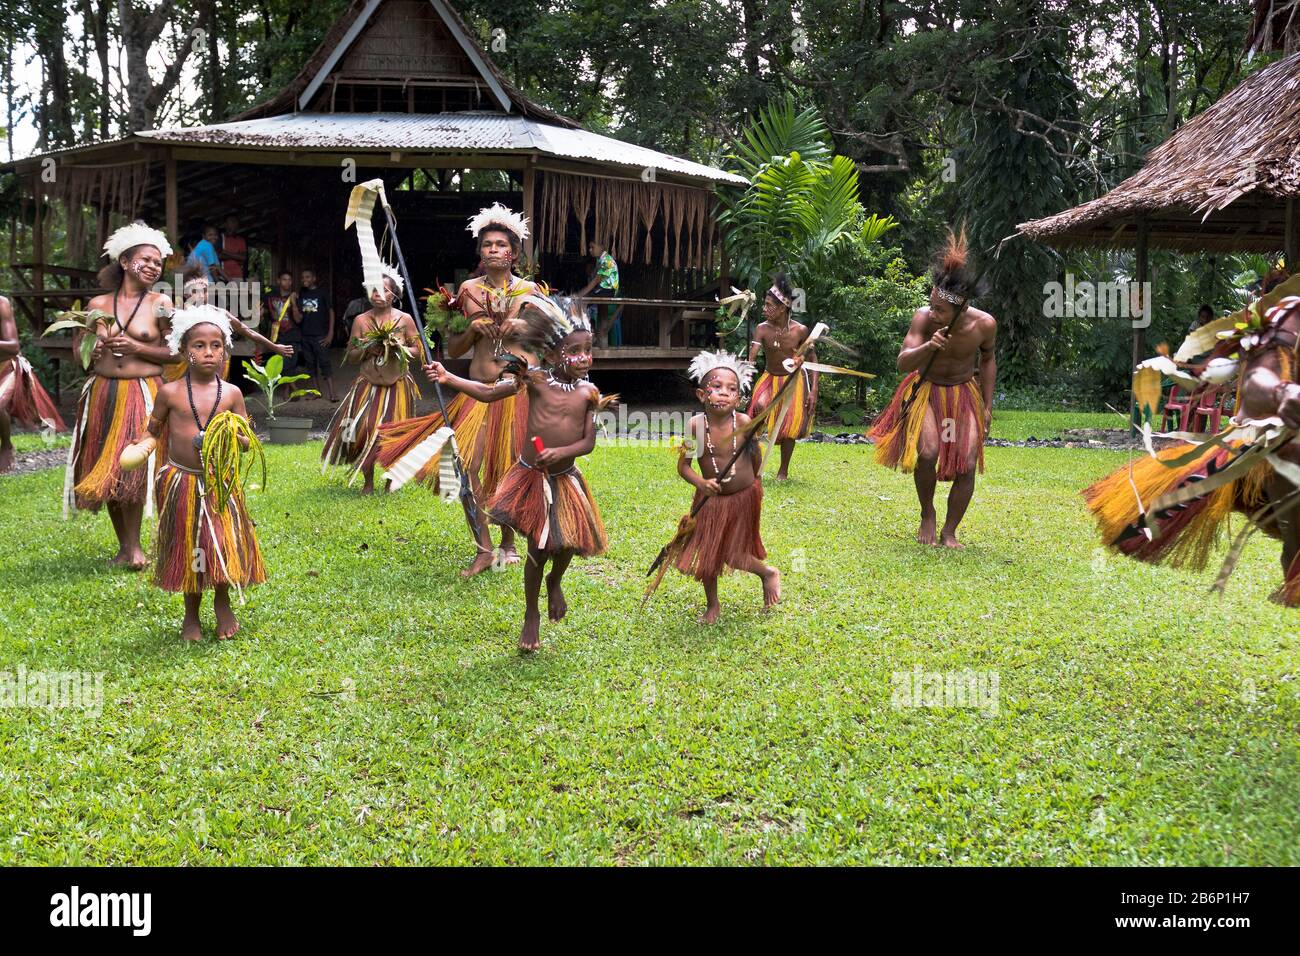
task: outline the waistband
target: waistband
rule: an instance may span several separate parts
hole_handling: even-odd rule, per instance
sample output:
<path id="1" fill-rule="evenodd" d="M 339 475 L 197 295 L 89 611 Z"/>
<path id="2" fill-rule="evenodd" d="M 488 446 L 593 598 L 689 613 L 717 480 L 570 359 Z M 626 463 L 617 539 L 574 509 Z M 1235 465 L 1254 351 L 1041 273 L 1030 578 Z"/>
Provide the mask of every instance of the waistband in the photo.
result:
<path id="1" fill-rule="evenodd" d="M 521 456 L 517 458 L 517 463 L 531 470 L 539 471 L 552 477 L 559 477 L 579 471 L 575 462 L 570 467 L 561 472 L 547 471 L 543 472 L 534 465 L 527 463 Z"/>

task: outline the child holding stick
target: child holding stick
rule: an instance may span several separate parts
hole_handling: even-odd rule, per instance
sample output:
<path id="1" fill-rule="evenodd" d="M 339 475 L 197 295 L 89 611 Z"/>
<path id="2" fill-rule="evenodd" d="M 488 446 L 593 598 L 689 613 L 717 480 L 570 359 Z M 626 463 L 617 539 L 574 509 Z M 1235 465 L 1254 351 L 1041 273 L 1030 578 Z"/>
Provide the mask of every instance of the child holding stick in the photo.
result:
<path id="1" fill-rule="evenodd" d="M 224 309 L 206 305 L 174 312 L 168 342 L 173 355 L 184 354 L 189 366 L 184 376 L 159 388 L 144 440 L 123 449 L 120 465 L 128 471 L 145 463 L 163 430 L 168 429 L 167 460 L 156 475 L 156 497 L 160 504 L 154 583 L 164 590 L 183 593 L 185 609 L 181 637 L 192 642 L 201 639 L 199 612 L 204 589 L 213 590 L 218 639 L 230 638 L 240 629 L 229 600 L 229 589 L 264 583 L 267 577 L 253 523 L 246 510 L 240 483 L 239 457 L 248 448 L 260 456 L 240 389 L 218 377 L 232 346 L 230 322 Z"/>
<path id="2" fill-rule="evenodd" d="M 574 554 L 586 557 L 602 554 L 607 548 L 606 531 L 587 484 L 574 460 L 593 451 L 596 440 L 595 411 L 610 404 L 586 378 L 592 362 L 592 330 L 585 314 L 571 299 L 560 305 L 538 293 L 524 297 L 519 314 L 523 324 L 518 340 L 524 349 L 544 356 L 547 367 L 530 366 L 516 357 L 493 385 L 455 376 L 436 361 L 424 367 L 428 378 L 486 403 L 505 400 L 526 387 L 528 395 L 527 433 L 531 438 L 486 505 L 492 521 L 515 529 L 528 538 L 528 556 L 524 570 L 525 614 L 518 647 L 526 653 L 540 648 L 538 597 L 544 579 L 547 591 L 548 616 L 551 621 L 561 621 L 568 611 L 561 580 Z"/>
<path id="3" fill-rule="evenodd" d="M 729 569 L 751 572 L 761 579 L 765 608 L 780 601 L 780 571 L 762 561 L 767 556 L 760 531 L 763 490 L 757 470 L 762 454 L 755 440 L 745 454 L 735 455 L 747 438 L 750 417 L 737 411 L 756 369 L 753 364 L 727 352 L 704 351 L 691 362 L 688 374 L 700 384 L 695 393 L 705 409 L 688 423 L 688 437 L 678 461 L 678 474 L 696 489 L 691 511 L 696 514 L 694 529 L 684 543 L 674 566 L 682 573 L 692 575 L 703 584 L 707 605 L 700 619 L 705 624 L 715 623 L 719 616 L 718 576 Z M 698 461 L 699 473 L 692 466 L 692 461 Z M 726 464 L 734 458 L 736 462 L 728 469 Z"/>

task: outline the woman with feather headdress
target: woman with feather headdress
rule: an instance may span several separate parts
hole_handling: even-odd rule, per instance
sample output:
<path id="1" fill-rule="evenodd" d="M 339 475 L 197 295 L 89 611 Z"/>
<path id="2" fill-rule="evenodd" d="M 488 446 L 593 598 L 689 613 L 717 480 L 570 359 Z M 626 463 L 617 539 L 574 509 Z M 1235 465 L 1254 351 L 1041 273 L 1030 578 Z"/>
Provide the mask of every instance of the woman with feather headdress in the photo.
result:
<path id="1" fill-rule="evenodd" d="M 928 306 L 916 310 L 897 360 L 897 368 L 906 374 L 892 399 L 868 433 L 875 443 L 876 462 L 913 474 L 922 513 L 917 539 L 922 544 L 962 548 L 955 534 L 973 495 L 976 472 L 983 472 L 983 448 L 990 424 L 996 373 L 995 344 L 997 324 L 993 316 L 969 305 L 980 291 L 969 267 L 965 231 L 951 233 L 934 266 L 932 289 Z M 952 482 L 944 524 L 936 539 L 937 514 L 934 505 L 936 482 Z"/>
<path id="2" fill-rule="evenodd" d="M 344 361 L 361 365 L 358 376 L 329 422 L 321 455 L 323 472 L 329 465 L 345 465 L 351 468 L 350 483 L 359 474 L 363 476 L 362 494 L 368 495 L 374 492 L 374 472 L 379 452 L 380 429 L 385 425 L 398 426 L 411 418 L 419 395 L 418 386 L 410 371 L 410 364 L 420 346 L 419 331 L 412 316 L 394 306 L 401 300 L 403 281 L 396 269 L 384 263 L 381 268 L 381 277 L 366 288 L 372 308 L 355 319 Z"/>
<path id="3" fill-rule="evenodd" d="M 92 298 L 87 305 L 88 325 L 78 338 L 94 333 L 96 340 L 90 356 L 91 370 L 78 401 L 65 479 L 64 512 L 66 518 L 73 507 L 95 511 L 107 505 L 120 548 L 110 563 L 139 571 L 149 563 L 139 541 L 142 517 L 153 512 L 152 468 L 125 473 L 118 462 L 125 445 L 143 431 L 163 382 L 162 371 L 173 356 L 164 341 L 173 307 L 168 295 L 152 291 L 173 249 L 162 232 L 138 221 L 116 229 L 103 246 L 108 262 L 98 278 L 111 292 Z M 166 455 L 161 446 L 155 457 L 160 460 Z"/>
<path id="4" fill-rule="evenodd" d="M 506 354 L 512 350 L 522 299 L 540 290 L 540 286 L 513 273 L 528 234 L 527 219 L 496 202 L 470 219 L 468 229 L 475 239 L 480 260 L 479 274 L 463 283 L 448 308 L 461 313 L 468 324 L 462 329 L 444 329 L 448 339 L 442 353 L 450 359 L 471 352 L 469 378 L 487 386 L 497 381 L 504 371 Z M 448 405 L 447 414 L 465 463 L 465 471 L 479 503 L 487 501 L 524 448 L 528 398 L 525 391 L 516 391 L 500 401 L 485 403 L 466 393 L 458 394 Z M 439 490 L 438 457 L 430 438 L 445 424 L 440 411 L 381 428 L 379 463 L 402 483 L 412 479 Z M 496 559 L 489 529 L 482 524 L 475 530 L 477 554 L 461 575 L 469 577 L 489 569 Z M 519 563 L 512 528 L 501 528 L 500 565 Z"/>

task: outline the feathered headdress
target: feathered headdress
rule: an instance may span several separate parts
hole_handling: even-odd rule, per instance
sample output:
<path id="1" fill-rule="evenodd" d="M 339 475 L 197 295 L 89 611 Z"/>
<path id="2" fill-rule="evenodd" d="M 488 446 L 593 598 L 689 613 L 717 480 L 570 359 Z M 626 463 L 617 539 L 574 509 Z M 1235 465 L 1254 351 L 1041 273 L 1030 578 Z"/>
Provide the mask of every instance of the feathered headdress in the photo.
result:
<path id="1" fill-rule="evenodd" d="M 575 332 L 592 330 L 587 314 L 575 298 L 564 298 L 559 301 L 539 293 L 531 293 L 520 298 L 520 307 L 518 315 L 524 326 L 519 338 L 529 349 L 540 353 L 558 347 L 565 337 Z"/>
<path id="2" fill-rule="evenodd" d="M 949 229 L 947 241 L 934 261 L 932 275 L 932 286 L 937 296 L 952 304 L 958 304 L 982 294 L 977 277 L 973 275 L 968 267 L 968 244 L 964 225 L 958 234 Z"/>
<path id="3" fill-rule="evenodd" d="M 492 206 L 481 209 L 478 214 L 469 219 L 468 231 L 477 239 L 485 228 L 496 226 L 510 232 L 521 242 L 529 237 L 528 220 L 498 202 L 493 202 Z"/>
<path id="4" fill-rule="evenodd" d="M 116 263 L 122 254 L 138 245 L 150 245 L 158 248 L 163 258 L 169 257 L 173 251 L 164 233 L 138 220 L 118 229 L 109 236 L 104 246 L 104 254 L 111 262 Z"/>
<path id="5" fill-rule="evenodd" d="M 395 286 L 399 297 L 404 294 L 404 281 L 399 271 L 393 266 L 387 263 L 383 263 L 380 269 L 382 276 L 393 280 Z"/>
<path id="6" fill-rule="evenodd" d="M 197 325 L 207 323 L 213 324 L 221 330 L 227 349 L 233 349 L 231 325 L 226 310 L 214 305 L 205 304 L 177 310 L 172 314 L 170 332 L 166 340 L 172 355 L 179 355 L 184 337 L 189 330 Z"/>
<path id="7" fill-rule="evenodd" d="M 688 369 L 688 375 L 702 385 L 710 373 L 719 368 L 728 369 L 736 375 L 741 393 L 747 392 L 756 370 L 755 365 L 725 350 L 711 351 L 706 350 L 699 353 L 691 362 Z"/>

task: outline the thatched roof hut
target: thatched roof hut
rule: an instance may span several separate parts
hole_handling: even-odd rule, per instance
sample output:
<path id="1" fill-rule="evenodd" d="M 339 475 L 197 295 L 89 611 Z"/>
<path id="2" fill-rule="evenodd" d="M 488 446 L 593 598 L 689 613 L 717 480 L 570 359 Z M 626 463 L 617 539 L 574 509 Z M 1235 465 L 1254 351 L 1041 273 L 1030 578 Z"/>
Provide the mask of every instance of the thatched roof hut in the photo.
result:
<path id="1" fill-rule="evenodd" d="M 1096 246 L 1125 247 L 1139 245 L 1143 230 L 1150 246 L 1185 251 L 1297 251 L 1297 198 L 1300 194 L 1300 56 L 1297 52 L 1252 75 L 1210 108 L 1193 118 L 1149 154 L 1141 170 L 1104 195 L 1052 216 L 1019 225 L 1019 233 L 1057 248 Z"/>

